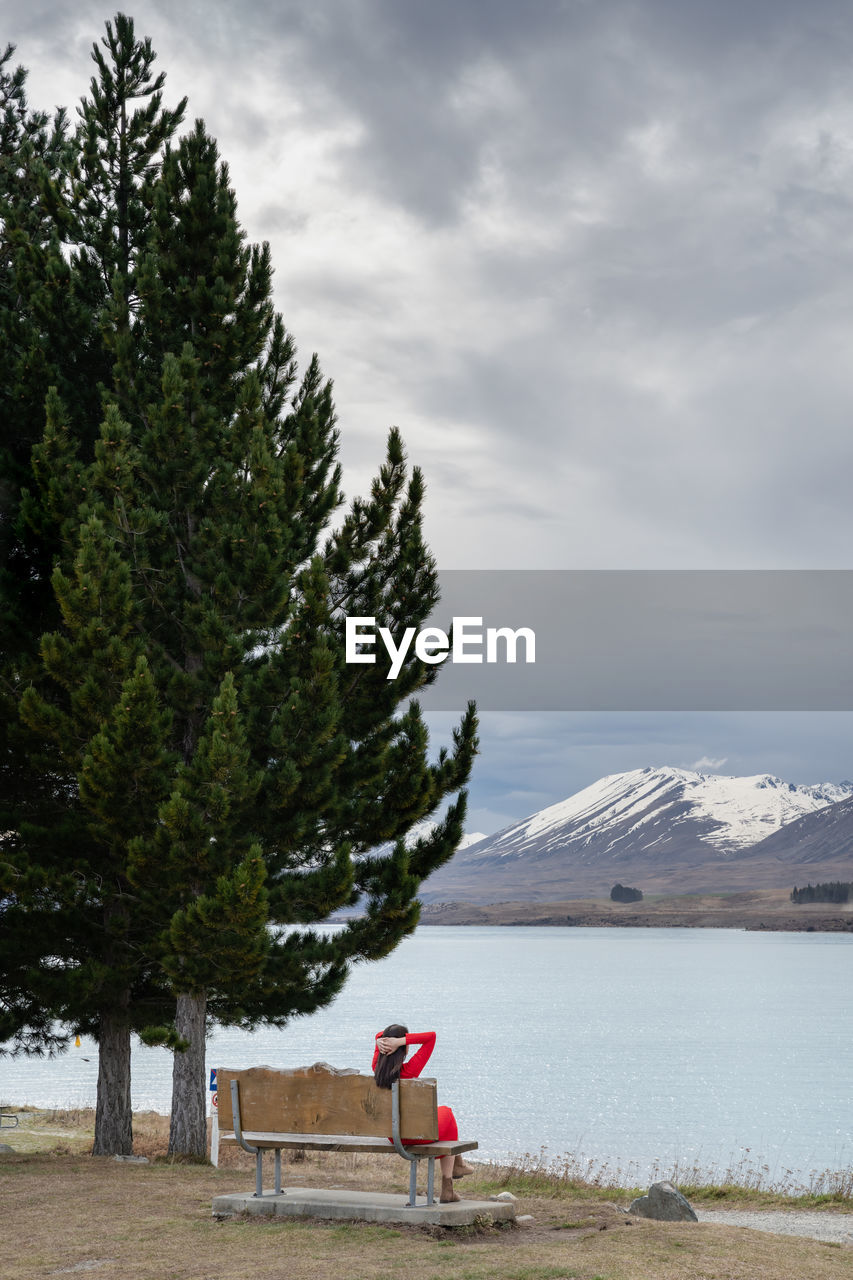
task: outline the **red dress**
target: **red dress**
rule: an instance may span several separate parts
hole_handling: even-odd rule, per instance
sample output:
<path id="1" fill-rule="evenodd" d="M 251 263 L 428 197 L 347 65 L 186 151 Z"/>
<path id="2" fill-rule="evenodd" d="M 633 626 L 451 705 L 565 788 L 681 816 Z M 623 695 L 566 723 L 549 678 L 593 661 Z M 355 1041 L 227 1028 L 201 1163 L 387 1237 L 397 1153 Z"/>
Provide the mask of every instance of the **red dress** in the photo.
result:
<path id="1" fill-rule="evenodd" d="M 419 1077 L 431 1055 L 436 1042 L 436 1033 L 431 1031 L 424 1033 L 410 1033 L 405 1036 L 406 1045 L 418 1044 L 422 1047 L 407 1061 L 403 1065 L 400 1072 L 400 1079 Z M 452 1109 L 446 1106 L 438 1106 L 438 1141 L 452 1141 L 458 1139 L 458 1128 Z M 371 1069 L 374 1073 L 379 1057 L 379 1049 L 375 1047 Z M 375 1037 L 376 1041 L 385 1034 L 380 1031 Z"/>

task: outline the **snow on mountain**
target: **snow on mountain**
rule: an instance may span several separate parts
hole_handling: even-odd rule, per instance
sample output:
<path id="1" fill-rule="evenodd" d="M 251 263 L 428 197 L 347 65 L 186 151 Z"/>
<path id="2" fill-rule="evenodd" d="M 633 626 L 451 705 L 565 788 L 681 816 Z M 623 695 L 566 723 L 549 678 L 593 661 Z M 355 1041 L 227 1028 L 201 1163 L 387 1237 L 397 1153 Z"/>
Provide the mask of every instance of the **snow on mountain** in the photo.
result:
<path id="1" fill-rule="evenodd" d="M 542 860 L 570 851 L 574 861 L 589 862 L 658 854 L 673 856 L 694 854 L 700 850 L 715 857 L 728 857 L 759 842 L 792 821 L 853 795 L 853 783 L 802 785 L 787 783 L 767 773 L 751 777 L 727 777 L 673 768 L 647 768 L 605 777 L 570 797 L 480 842 L 461 859 L 469 865 L 519 858 Z"/>
<path id="2" fill-rule="evenodd" d="M 567 825 L 581 824 L 581 831 L 591 834 L 630 823 L 630 831 L 641 839 L 643 825 L 658 822 L 661 814 L 669 812 L 674 821 L 686 805 L 694 822 L 708 821 L 714 825 L 705 838 L 709 843 L 726 852 L 754 844 L 788 822 L 853 794 L 853 785 L 829 783 L 803 786 L 785 782 L 768 774 L 745 777 L 706 775 L 675 768 L 647 768 L 605 777 L 575 795 L 526 819 L 516 830 L 525 832 L 525 838 L 546 839 L 548 832 L 559 838 Z"/>
<path id="3" fill-rule="evenodd" d="M 742 856 L 760 858 L 769 856 L 784 864 L 796 864 L 804 877 L 811 878 L 814 864 L 839 862 L 848 864 L 848 869 L 840 878 L 849 879 L 853 870 L 851 855 L 853 848 L 853 797 L 804 815 L 787 824 L 751 848 Z M 827 878 L 838 878 L 838 873 L 834 873 Z"/>
<path id="4" fill-rule="evenodd" d="M 425 819 L 413 826 L 406 836 L 407 847 L 411 848 L 417 840 L 430 835 L 437 825 L 436 821 L 429 819 Z M 486 838 L 485 834 L 480 832 L 464 833 L 456 852 L 466 849 L 470 846 Z M 380 847 L 390 849 L 390 844 Z"/>

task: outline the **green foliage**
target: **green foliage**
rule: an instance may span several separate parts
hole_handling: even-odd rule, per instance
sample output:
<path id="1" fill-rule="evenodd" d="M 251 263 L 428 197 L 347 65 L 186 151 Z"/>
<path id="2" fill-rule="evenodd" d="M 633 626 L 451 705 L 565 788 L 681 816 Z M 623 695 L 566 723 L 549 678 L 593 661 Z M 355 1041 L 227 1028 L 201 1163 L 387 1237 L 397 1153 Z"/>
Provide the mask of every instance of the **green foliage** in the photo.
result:
<path id="1" fill-rule="evenodd" d="M 843 904 L 849 902 L 853 893 L 853 883 L 836 881 L 819 883 L 813 886 L 809 883 L 806 887 L 799 888 L 794 887 L 789 898 L 794 904 L 821 902 L 836 904 Z"/>
<path id="2" fill-rule="evenodd" d="M 135 42 L 131 21 L 116 19 L 122 64 L 99 61 L 115 92 L 83 106 L 80 127 L 72 133 L 63 110 L 51 120 L 27 107 L 24 69 L 10 70 L 11 45 L 0 62 L 0 483 L 3 515 L 0 531 L 0 827 L 4 833 L 0 855 L 0 1039 L 31 1052 L 37 1045 L 58 1049 L 75 1029 L 97 1031 L 101 1013 L 120 989 L 145 1020 L 171 1004 L 165 984 L 152 984 L 153 964 L 140 958 L 122 923 L 128 919 L 123 884 L 105 877 L 112 865 L 88 829 L 93 818 L 78 801 L 79 780 L 90 738 L 95 758 L 105 745 L 94 740 L 112 719 L 123 681 L 131 675 L 140 646 L 127 645 L 109 621 L 130 604 L 128 581 L 100 523 L 82 527 L 93 513 L 82 506 L 102 413 L 101 390 L 112 378 L 113 281 L 119 264 L 113 248 L 123 235 L 110 210 L 117 202 L 138 208 L 141 185 L 156 176 L 157 154 L 181 112 L 147 114 L 151 127 L 138 120 L 128 134 L 127 92 L 145 96 L 146 42 Z M 126 236 L 130 265 L 140 237 Z M 92 166 L 99 146 L 105 159 L 99 175 Z M 144 176 L 137 163 L 141 149 L 149 157 Z M 115 895 L 92 892 L 97 884 L 109 885 Z M 53 1030 L 54 1018 L 67 1024 L 64 1033 Z"/>
<path id="3" fill-rule="evenodd" d="M 59 212 L 68 237 L 78 247 L 77 266 L 91 296 L 101 305 L 112 299 L 112 318 L 118 333 L 126 332 L 134 302 L 138 256 L 148 237 L 152 184 L 158 174 L 162 151 L 183 119 L 187 98 L 171 109 L 162 107 L 163 73 L 153 78 L 154 53 L 149 39 L 136 38 L 133 19 L 119 13 L 112 23 L 108 22 L 101 44 L 107 55 L 95 43 L 92 54 L 97 70 L 90 83 L 91 97 L 82 99 L 66 204 Z"/>
<path id="4" fill-rule="evenodd" d="M 637 902 L 643 900 L 643 892 L 638 889 L 625 886 L 617 882 L 611 890 L 610 897 L 612 901 L 623 903 Z"/>

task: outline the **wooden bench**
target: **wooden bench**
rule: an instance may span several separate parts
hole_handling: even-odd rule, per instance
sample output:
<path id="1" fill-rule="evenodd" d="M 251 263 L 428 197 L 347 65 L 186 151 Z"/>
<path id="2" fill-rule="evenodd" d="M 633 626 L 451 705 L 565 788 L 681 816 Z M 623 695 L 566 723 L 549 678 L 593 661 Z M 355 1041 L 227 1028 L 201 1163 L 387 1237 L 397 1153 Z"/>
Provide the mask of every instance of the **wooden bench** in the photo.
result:
<path id="1" fill-rule="evenodd" d="M 219 1143 L 234 1143 L 256 1156 L 256 1197 L 264 1196 L 262 1162 L 264 1150 L 275 1151 L 275 1195 L 281 1195 L 281 1150 L 304 1148 L 333 1151 L 368 1152 L 399 1155 L 410 1162 L 409 1206 L 415 1206 L 418 1160 L 428 1160 L 427 1205 L 434 1204 L 434 1159 L 477 1149 L 477 1141 L 438 1141 L 436 1081 L 425 1077 L 398 1081 L 390 1091 L 377 1088 L 373 1077 L 349 1069 L 337 1070 L 322 1062 L 309 1067 L 287 1070 L 260 1067 L 243 1070 L 217 1069 Z M 420 1140 L 419 1145 L 407 1145 L 406 1140 Z"/>

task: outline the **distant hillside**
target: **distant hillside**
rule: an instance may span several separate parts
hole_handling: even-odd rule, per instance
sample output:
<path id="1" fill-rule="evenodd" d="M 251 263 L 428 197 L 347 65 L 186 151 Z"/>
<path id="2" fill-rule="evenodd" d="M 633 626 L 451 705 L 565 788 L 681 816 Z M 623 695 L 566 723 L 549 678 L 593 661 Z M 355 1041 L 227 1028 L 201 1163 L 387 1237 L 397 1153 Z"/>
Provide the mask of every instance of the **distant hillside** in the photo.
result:
<path id="1" fill-rule="evenodd" d="M 803 816 L 787 824 L 745 852 L 753 858 L 772 857 L 785 864 L 790 864 L 808 869 L 814 865 L 848 859 L 853 866 L 853 796 Z"/>
<path id="2" fill-rule="evenodd" d="M 450 863 L 427 881 L 420 896 L 426 902 L 457 900 L 480 902 L 507 900 L 544 901 L 607 894 L 617 879 L 649 892 L 725 891 L 731 889 L 785 887 L 799 863 L 801 847 L 813 875 L 817 864 L 830 866 L 834 877 L 853 846 L 853 783 L 795 785 L 766 774 L 746 778 L 705 775 L 674 768 L 647 768 L 605 777 L 582 791 L 460 851 Z M 837 821 L 825 816 L 838 810 Z M 851 835 L 845 846 L 844 829 Z"/>

